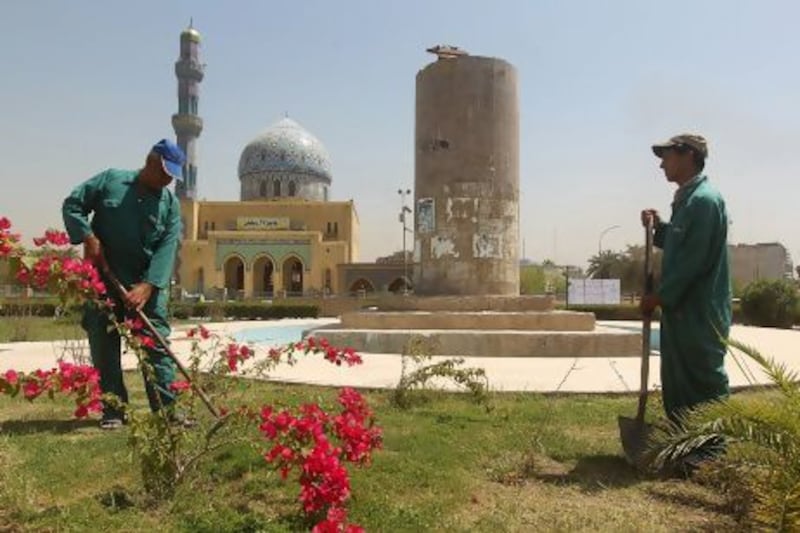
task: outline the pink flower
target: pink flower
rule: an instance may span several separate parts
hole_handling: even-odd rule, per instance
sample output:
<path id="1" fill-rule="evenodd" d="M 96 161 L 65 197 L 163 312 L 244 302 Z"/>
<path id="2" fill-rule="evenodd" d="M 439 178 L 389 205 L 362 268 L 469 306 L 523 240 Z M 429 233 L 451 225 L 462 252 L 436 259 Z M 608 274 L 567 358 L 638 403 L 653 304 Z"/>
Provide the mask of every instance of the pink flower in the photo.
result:
<path id="1" fill-rule="evenodd" d="M 5 217 L 0 217 L 0 257 L 7 257 L 12 255 L 17 248 L 17 244 L 19 240 L 19 235 L 15 234 L 12 234 L 8 231 L 11 227 L 11 222 Z"/>
<path id="2" fill-rule="evenodd" d="M 69 237 L 65 232 L 52 229 L 46 231 L 45 236 L 46 240 L 51 244 L 58 246 L 65 246 L 70 244 Z"/>
<path id="3" fill-rule="evenodd" d="M 147 349 L 155 348 L 156 344 L 153 338 L 145 335 L 139 335 L 138 338 L 141 344 L 141 346 Z"/>
<path id="4" fill-rule="evenodd" d="M 105 294 L 107 290 L 105 284 L 101 281 L 96 281 L 92 283 L 91 288 L 95 293 L 97 295 L 101 295 Z"/>
<path id="5" fill-rule="evenodd" d="M 18 381 L 19 377 L 19 375 L 16 371 L 12 370 L 7 370 L 3 377 L 6 382 L 10 385 L 16 385 Z"/>
<path id="6" fill-rule="evenodd" d="M 138 317 L 131 319 L 132 318 L 125 319 L 124 324 L 128 329 L 134 332 L 144 329 L 144 324 L 142 320 Z"/>
<path id="7" fill-rule="evenodd" d="M 206 340 L 210 338 L 211 334 L 209 330 L 202 325 L 197 328 L 193 328 L 189 330 L 188 334 L 189 338 L 199 334 L 201 339 Z"/>
<path id="8" fill-rule="evenodd" d="M 229 370 L 232 372 L 237 370 L 239 363 L 243 362 L 249 358 L 254 352 L 246 345 L 239 345 L 235 343 L 229 343 L 225 351 L 221 353 L 226 359 Z"/>
<path id="9" fill-rule="evenodd" d="M 27 400 L 32 400 L 39 396 L 43 391 L 43 389 L 36 380 L 27 380 L 23 385 L 22 389 L 24 395 Z"/>
<path id="10" fill-rule="evenodd" d="M 190 383 L 186 381 L 175 381 L 170 384 L 169 388 L 173 391 L 179 393 L 191 389 Z"/>

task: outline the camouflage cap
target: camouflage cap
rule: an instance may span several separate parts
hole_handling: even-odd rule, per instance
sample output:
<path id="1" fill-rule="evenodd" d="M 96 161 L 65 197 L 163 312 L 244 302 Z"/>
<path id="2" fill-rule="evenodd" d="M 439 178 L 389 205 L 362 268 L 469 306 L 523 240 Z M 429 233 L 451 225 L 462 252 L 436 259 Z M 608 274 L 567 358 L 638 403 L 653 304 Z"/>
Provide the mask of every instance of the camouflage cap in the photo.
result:
<path id="1" fill-rule="evenodd" d="M 703 136 L 691 134 L 682 134 L 671 137 L 668 141 L 653 145 L 652 150 L 656 156 L 661 157 L 666 150 L 673 148 L 686 147 L 691 149 L 697 153 L 705 159 L 708 155 L 707 142 Z"/>

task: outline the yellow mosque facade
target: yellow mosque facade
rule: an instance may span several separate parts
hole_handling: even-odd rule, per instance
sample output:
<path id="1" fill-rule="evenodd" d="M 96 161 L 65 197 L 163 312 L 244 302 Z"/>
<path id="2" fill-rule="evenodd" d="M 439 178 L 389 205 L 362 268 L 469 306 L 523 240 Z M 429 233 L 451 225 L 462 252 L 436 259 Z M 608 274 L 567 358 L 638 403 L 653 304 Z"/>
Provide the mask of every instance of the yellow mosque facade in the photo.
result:
<path id="1" fill-rule="evenodd" d="M 286 296 L 316 296 L 344 292 L 340 267 L 357 262 L 359 222 L 353 201 L 330 201 L 329 196 L 332 179 L 328 154 L 321 142 L 292 119 L 284 118 L 249 143 L 241 154 L 238 171 L 241 189 L 240 201 L 202 201 L 186 196 L 180 199 L 183 222 L 183 238 L 179 252 L 176 280 L 185 293 L 203 294 L 207 297 L 235 299 Z"/>

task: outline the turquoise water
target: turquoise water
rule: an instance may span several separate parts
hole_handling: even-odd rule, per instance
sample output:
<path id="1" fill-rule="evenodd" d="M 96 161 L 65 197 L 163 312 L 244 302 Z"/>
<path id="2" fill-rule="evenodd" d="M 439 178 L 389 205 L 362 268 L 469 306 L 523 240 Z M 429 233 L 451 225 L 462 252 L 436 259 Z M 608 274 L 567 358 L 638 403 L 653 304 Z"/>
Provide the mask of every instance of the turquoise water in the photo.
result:
<path id="1" fill-rule="evenodd" d="M 659 328 L 651 328 L 651 350 L 660 351 L 660 332 Z M 603 325 L 611 328 L 622 329 L 627 331 L 638 332 L 642 331 L 642 326 L 627 326 L 612 324 L 604 323 Z"/>
<path id="2" fill-rule="evenodd" d="M 306 323 L 296 323 L 298 324 L 268 326 L 249 329 L 237 332 L 233 336 L 237 342 L 248 343 L 254 343 L 271 347 L 275 347 L 302 340 L 304 331 L 306 331 L 314 326 L 314 324 Z"/>
<path id="3" fill-rule="evenodd" d="M 660 351 L 660 329 L 651 329 L 651 350 L 655 350 Z"/>

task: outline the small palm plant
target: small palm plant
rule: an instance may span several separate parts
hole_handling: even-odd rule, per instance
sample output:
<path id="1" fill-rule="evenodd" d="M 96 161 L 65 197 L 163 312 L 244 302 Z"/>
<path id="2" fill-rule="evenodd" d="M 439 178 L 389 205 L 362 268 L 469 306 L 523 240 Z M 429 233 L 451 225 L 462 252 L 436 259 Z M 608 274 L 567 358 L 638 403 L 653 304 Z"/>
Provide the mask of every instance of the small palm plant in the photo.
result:
<path id="1" fill-rule="evenodd" d="M 743 520 L 751 527 L 782 531 L 800 531 L 800 387 L 797 374 L 773 359 L 766 357 L 753 347 L 731 340 L 728 344 L 731 355 L 736 359 L 736 353 L 731 348 L 744 353 L 757 363 L 770 379 L 775 389 L 755 397 L 733 397 L 702 405 L 686 413 L 678 423 L 667 423 L 654 430 L 650 456 L 651 466 L 662 471 L 691 457 L 698 457 L 720 448 L 719 443 L 725 442 L 724 450 L 701 468 L 701 477 L 718 485 Z"/>

